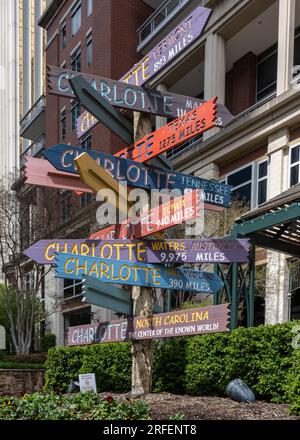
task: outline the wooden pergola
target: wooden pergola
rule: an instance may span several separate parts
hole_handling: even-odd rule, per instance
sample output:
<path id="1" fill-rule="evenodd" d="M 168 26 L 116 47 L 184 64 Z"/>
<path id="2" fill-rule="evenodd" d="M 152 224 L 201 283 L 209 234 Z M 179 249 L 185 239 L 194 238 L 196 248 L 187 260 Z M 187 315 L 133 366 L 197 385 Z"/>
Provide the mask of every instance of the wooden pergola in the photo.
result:
<path id="1" fill-rule="evenodd" d="M 268 201 L 237 219 L 228 238 L 249 238 L 251 245 L 251 249 L 249 263 L 245 265 L 237 263 L 233 263 L 225 270 L 219 264 L 215 265 L 215 272 L 221 277 L 224 282 L 224 288 L 216 295 L 215 304 L 221 303 L 224 298 L 231 303 L 231 329 L 236 328 L 238 323 L 238 307 L 239 301 L 243 298 L 245 298 L 247 318 L 247 326 L 253 326 L 254 316 L 254 286 L 255 264 L 255 248 L 258 247 L 269 249 L 292 256 L 300 258 L 300 184 L 297 184 L 286 191 Z"/>

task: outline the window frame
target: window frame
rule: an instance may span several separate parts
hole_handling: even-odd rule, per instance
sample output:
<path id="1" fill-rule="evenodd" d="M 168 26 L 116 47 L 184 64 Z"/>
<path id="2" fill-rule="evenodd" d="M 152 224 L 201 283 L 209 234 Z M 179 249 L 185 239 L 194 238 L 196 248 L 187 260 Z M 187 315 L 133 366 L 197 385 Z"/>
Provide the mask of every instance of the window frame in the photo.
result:
<path id="1" fill-rule="evenodd" d="M 81 27 L 82 21 L 82 7 L 81 2 L 80 0 L 73 8 L 71 14 L 71 36 L 74 37 L 78 32 Z M 73 20 L 75 16 L 80 9 L 80 23 L 76 31 L 73 34 Z"/>
<path id="2" fill-rule="evenodd" d="M 61 48 L 64 50 L 67 46 L 67 28 L 66 21 L 64 21 L 61 26 L 61 40 L 62 38 L 61 44 Z M 64 31 L 65 33 L 65 39 L 64 36 Z"/>
<path id="3" fill-rule="evenodd" d="M 62 142 L 65 141 L 67 132 L 67 119 L 66 108 L 62 108 L 60 114 L 60 138 Z M 62 131 L 63 133 L 62 127 L 63 129 L 62 122 L 63 118 L 65 122 L 65 135 L 63 138 Z"/>
<path id="4" fill-rule="evenodd" d="M 75 72 L 81 72 L 81 46 L 78 46 L 70 55 L 70 62 L 71 70 Z M 80 66 L 78 71 L 78 67 L 77 65 L 75 70 L 73 67 L 73 63 L 75 62 L 78 63 L 78 59 Z"/>
<path id="5" fill-rule="evenodd" d="M 87 67 L 91 66 L 93 63 L 93 36 L 91 32 L 87 37 L 86 40 L 86 63 Z M 91 62 L 89 62 L 88 57 L 88 48 L 90 44 L 91 46 Z"/>
<path id="6" fill-rule="evenodd" d="M 257 186 L 256 191 L 256 202 L 255 206 L 257 207 L 264 203 L 268 200 L 268 178 L 269 172 L 268 174 L 269 168 L 269 161 L 266 157 L 265 159 L 261 159 L 260 161 L 256 162 L 257 169 L 257 173 L 256 186 Z M 264 180 L 266 180 L 266 200 L 263 202 L 259 204 L 258 205 L 259 187 L 259 183 Z M 263 163 L 266 162 L 267 162 L 267 175 L 260 178 L 259 175 L 259 165 Z"/>
<path id="7" fill-rule="evenodd" d="M 71 103 L 71 126 L 72 130 L 75 130 L 76 128 L 76 124 L 77 120 L 80 115 L 80 102 L 76 100 Z M 75 122 L 73 125 L 73 112 L 77 107 L 78 109 L 78 114 L 79 115 L 75 116 Z"/>
<path id="8" fill-rule="evenodd" d="M 297 143 L 296 143 L 289 148 L 288 170 L 288 188 L 290 188 L 293 186 L 294 186 L 299 183 L 300 183 L 300 141 Z M 293 185 L 291 185 L 291 168 L 296 166 L 297 165 L 298 167 L 298 181 L 297 183 Z M 293 164 L 291 164 L 292 156 L 292 150 L 297 147 L 299 147 L 299 160 Z"/>

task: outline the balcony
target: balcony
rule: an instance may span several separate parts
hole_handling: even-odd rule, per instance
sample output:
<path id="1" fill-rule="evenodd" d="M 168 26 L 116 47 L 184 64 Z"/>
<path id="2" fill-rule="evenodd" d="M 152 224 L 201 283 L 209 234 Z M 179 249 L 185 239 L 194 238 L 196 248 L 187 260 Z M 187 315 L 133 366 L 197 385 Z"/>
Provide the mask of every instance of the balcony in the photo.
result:
<path id="1" fill-rule="evenodd" d="M 40 155 L 43 150 L 45 146 L 45 137 L 46 136 L 42 135 L 31 144 L 20 156 L 20 169 L 24 168 L 25 162 L 25 158 L 24 156 L 38 157 Z"/>
<path id="2" fill-rule="evenodd" d="M 38 138 L 41 134 L 45 132 L 45 121 L 46 99 L 43 94 L 35 103 L 27 113 L 20 121 L 20 136 L 29 139 L 33 140 Z"/>
<path id="3" fill-rule="evenodd" d="M 142 25 L 137 29 L 138 39 L 138 44 L 137 51 L 140 52 L 148 45 L 150 41 L 158 35 L 160 31 L 164 28 L 185 8 L 187 4 L 191 3 L 191 0 L 165 0 Z"/>

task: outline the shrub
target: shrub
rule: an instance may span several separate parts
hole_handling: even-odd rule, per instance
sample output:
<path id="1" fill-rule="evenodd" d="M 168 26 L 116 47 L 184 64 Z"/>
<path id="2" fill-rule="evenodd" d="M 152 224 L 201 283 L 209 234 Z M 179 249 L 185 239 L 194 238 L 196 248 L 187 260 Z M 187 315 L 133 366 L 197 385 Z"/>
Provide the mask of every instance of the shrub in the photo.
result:
<path id="1" fill-rule="evenodd" d="M 168 340 L 162 340 L 155 345 L 154 354 L 153 377 L 153 390 L 156 392 L 167 391 L 176 394 L 184 393 L 185 391 L 184 375 L 187 362 L 186 353 L 186 346 L 187 338 L 177 337 L 179 338 L 171 338 Z"/>
<path id="2" fill-rule="evenodd" d="M 41 343 L 42 351 L 47 352 L 48 352 L 49 349 L 56 346 L 56 335 L 52 333 L 47 333 L 49 334 L 45 334 L 41 339 Z"/>
<path id="3" fill-rule="evenodd" d="M 47 360 L 45 364 L 46 370 L 46 374 L 45 389 L 60 392 L 66 392 L 71 381 L 78 378 L 78 374 L 82 365 L 83 359 L 83 352 L 85 347 L 59 347 L 49 349 Z"/>
<path id="4" fill-rule="evenodd" d="M 108 344 L 104 344 L 94 345 L 83 347 L 82 352 L 82 364 L 79 373 L 90 373 L 94 372 L 96 376 L 97 390 L 100 392 L 104 391 L 117 392 L 128 392 L 131 388 L 131 343 L 120 343 Z"/>
<path id="5" fill-rule="evenodd" d="M 72 395 L 59 395 L 52 393 L 37 393 L 25 395 L 21 398 L 9 397 L 0 397 L 0 419 L 17 420 L 76 420 L 80 419 L 95 420 L 126 420 L 149 419 L 149 408 L 146 402 L 140 401 L 122 401 L 111 398 L 103 399 L 100 395 L 89 392 Z"/>
<path id="6" fill-rule="evenodd" d="M 293 353 L 292 366 L 287 376 L 287 379 L 285 384 L 287 396 L 290 403 L 289 409 L 291 414 L 295 415 L 300 416 L 300 349 L 295 349 Z"/>
<path id="7" fill-rule="evenodd" d="M 227 383 L 236 378 L 241 378 L 252 388 L 258 398 L 262 398 L 277 402 L 283 402 L 288 400 L 286 380 L 287 382 L 287 375 L 293 364 L 292 329 L 294 322 L 270 326 L 261 326 L 247 329 L 239 328 L 230 333 L 198 336 L 187 340 L 187 364 L 185 378 L 187 391 L 196 395 L 211 394 L 224 395 Z"/>

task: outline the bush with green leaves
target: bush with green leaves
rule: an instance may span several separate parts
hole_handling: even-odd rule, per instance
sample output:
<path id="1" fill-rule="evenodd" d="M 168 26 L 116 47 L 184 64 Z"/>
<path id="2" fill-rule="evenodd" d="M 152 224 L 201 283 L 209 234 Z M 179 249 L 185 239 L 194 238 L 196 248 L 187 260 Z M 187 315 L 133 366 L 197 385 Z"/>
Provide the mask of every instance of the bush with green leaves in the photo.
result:
<path id="1" fill-rule="evenodd" d="M 187 365 L 185 373 L 185 382 L 187 392 L 197 395 L 209 394 L 224 395 L 227 383 L 236 378 L 241 378 L 252 388 L 257 397 L 277 402 L 284 402 L 288 400 L 287 387 L 287 376 L 292 367 L 294 351 L 292 344 L 292 333 L 293 321 L 288 323 L 269 326 L 262 326 L 250 328 L 239 328 L 230 333 L 207 335 L 190 338 L 187 344 Z"/>
<path id="2" fill-rule="evenodd" d="M 114 399 L 110 396 L 103 398 L 99 395 L 91 392 L 65 395 L 51 393 L 37 393 L 24 395 L 22 398 L 10 397 L 0 397 L 0 419 L 7 420 L 128 420 L 149 419 L 149 408 L 147 403 L 143 401 L 123 401 Z"/>

